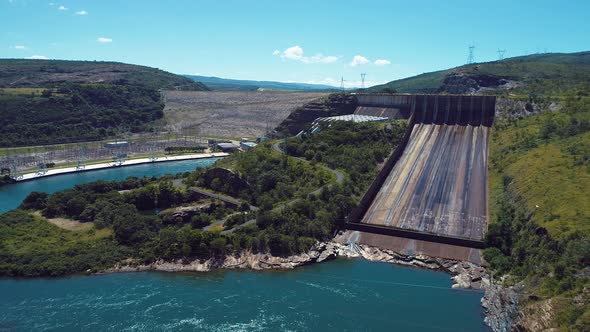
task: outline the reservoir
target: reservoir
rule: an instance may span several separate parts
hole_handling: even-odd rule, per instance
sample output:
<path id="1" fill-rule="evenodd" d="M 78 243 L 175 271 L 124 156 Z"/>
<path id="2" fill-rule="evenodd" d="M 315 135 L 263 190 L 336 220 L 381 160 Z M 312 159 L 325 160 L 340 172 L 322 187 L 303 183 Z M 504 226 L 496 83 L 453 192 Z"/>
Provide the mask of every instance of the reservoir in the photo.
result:
<path id="1" fill-rule="evenodd" d="M 73 187 L 78 184 L 88 183 L 100 180 L 123 180 L 131 176 L 140 177 L 150 177 L 154 176 L 158 177 L 167 174 L 173 174 L 193 171 L 198 168 L 211 166 L 218 158 L 207 158 L 190 160 L 152 163 L 121 167 L 115 167 L 85 172 L 71 173 L 42 178 L 0 186 L 0 213 L 2 213 L 17 208 L 25 197 L 31 192 L 35 191 L 51 193 Z"/>
<path id="2" fill-rule="evenodd" d="M 488 331 L 483 322 L 482 310 L 479 304 L 482 292 L 452 289 L 448 274 L 356 259 L 340 259 L 286 271 L 218 271 L 203 273 L 161 273 L 151 272 L 110 274 L 94 276 L 77 276 L 58 279 L 0 280 L 0 330 L 84 330 L 127 331 L 354 331 Z"/>

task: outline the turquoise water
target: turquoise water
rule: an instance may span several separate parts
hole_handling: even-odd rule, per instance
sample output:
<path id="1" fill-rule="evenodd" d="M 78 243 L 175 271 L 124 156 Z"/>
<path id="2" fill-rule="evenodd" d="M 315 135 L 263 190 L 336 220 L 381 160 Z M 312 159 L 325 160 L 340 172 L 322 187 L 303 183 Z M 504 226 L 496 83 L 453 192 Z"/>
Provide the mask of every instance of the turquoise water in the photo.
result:
<path id="1" fill-rule="evenodd" d="M 482 310 L 479 304 L 480 292 L 450 289 L 449 274 L 357 260 L 337 260 L 287 271 L 218 271 L 206 273 L 131 273 L 49 279 L 16 280 L 0 279 L 0 331 L 74 330 L 139 331 L 194 330 L 217 331 L 489 331 L 483 324 Z M 32 191 L 54 192 L 97 180 L 121 180 L 131 176 L 158 176 L 188 171 L 210 165 L 216 160 L 208 159 L 139 165 L 49 177 L 0 187 L 0 213 L 15 208 Z"/>
<path id="2" fill-rule="evenodd" d="M 15 209 L 29 193 L 33 191 L 37 191 L 51 193 L 70 188 L 78 184 L 87 183 L 102 180 L 123 180 L 130 176 L 143 177 L 161 176 L 165 174 L 174 174 L 189 171 L 193 171 L 197 168 L 206 167 L 211 165 L 220 158 L 209 158 L 203 159 L 142 164 L 138 165 L 113 168 L 77 173 L 72 173 L 42 178 L 35 180 L 19 182 L 15 184 L 0 186 L 0 213 Z"/>
<path id="3" fill-rule="evenodd" d="M 59 279 L 0 280 L 0 330 L 48 330 L 165 331 L 169 330 L 244 331 L 489 331 L 484 325 L 479 300 L 483 294 L 475 291 L 453 290 L 447 274 L 355 259 L 351 260 L 341 259 L 287 271 L 270 272 L 236 271 L 222 271 L 203 273 L 157 273 L 151 272 L 82 276 Z"/>

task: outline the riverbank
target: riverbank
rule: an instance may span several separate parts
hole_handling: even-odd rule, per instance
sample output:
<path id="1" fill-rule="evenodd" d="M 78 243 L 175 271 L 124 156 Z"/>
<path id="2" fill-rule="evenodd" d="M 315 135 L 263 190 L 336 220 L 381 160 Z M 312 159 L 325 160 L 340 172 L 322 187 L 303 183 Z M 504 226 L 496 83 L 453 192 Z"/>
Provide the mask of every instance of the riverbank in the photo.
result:
<path id="1" fill-rule="evenodd" d="M 127 160 L 120 164 L 113 162 L 93 164 L 87 165 L 83 168 L 69 167 L 65 168 L 51 169 L 44 173 L 25 173 L 22 177 L 18 178 L 16 182 L 26 181 L 46 177 L 71 173 L 76 173 L 110 168 L 114 168 L 130 166 L 143 164 L 190 160 L 199 159 L 221 157 L 228 156 L 228 153 L 218 152 L 216 153 L 193 154 L 185 155 L 171 156 L 161 157 L 154 160 L 150 158 L 140 158 Z"/>
<path id="2" fill-rule="evenodd" d="M 239 255 L 220 258 L 212 258 L 205 260 L 196 260 L 188 262 L 180 260 L 172 262 L 158 261 L 151 264 L 138 264 L 132 260 L 128 260 L 99 273 L 130 272 L 155 271 L 166 272 L 206 272 L 218 269 L 246 269 L 257 270 L 292 269 L 297 267 L 326 261 L 338 258 L 361 258 L 376 262 L 384 262 L 403 266 L 440 271 L 450 274 L 453 282 L 452 289 L 466 289 L 482 291 L 483 295 L 481 304 L 484 309 L 484 321 L 494 332 L 509 331 L 514 317 L 517 311 L 518 294 L 517 290 L 492 283 L 489 275 L 485 268 L 472 263 L 432 257 L 421 255 L 402 255 L 392 251 L 364 245 L 348 245 L 332 242 L 321 242 L 312 247 L 307 253 L 286 257 L 279 257 L 268 254 L 257 254 L 246 252 Z"/>
<path id="3" fill-rule="evenodd" d="M 318 263 L 337 258 L 362 258 L 372 261 L 385 262 L 405 266 L 428 269 L 446 272 L 453 275 L 453 288 L 482 290 L 489 281 L 489 276 L 483 267 L 469 262 L 460 262 L 452 260 L 418 255 L 413 256 L 403 255 L 390 251 L 364 245 L 354 245 L 354 247 L 333 242 L 320 242 L 314 246 L 306 253 L 285 257 L 274 256 L 267 254 L 245 252 L 239 255 L 232 255 L 219 258 L 211 258 L 204 260 L 196 260 L 188 262 L 181 260 L 170 262 L 160 260 L 150 264 L 137 264 L 134 260 L 130 259 L 120 263 L 113 267 L 100 273 L 150 271 L 175 272 L 206 272 L 218 269 L 248 269 L 257 270 L 280 269 L 292 269 L 300 266 Z"/>

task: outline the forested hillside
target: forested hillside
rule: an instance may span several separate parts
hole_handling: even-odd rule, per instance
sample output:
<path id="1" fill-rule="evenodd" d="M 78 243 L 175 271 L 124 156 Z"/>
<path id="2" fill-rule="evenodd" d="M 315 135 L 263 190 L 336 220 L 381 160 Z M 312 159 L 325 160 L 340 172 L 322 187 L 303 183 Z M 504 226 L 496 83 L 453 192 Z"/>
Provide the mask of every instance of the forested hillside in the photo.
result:
<path id="1" fill-rule="evenodd" d="M 157 120 L 162 118 L 164 105 L 159 89 L 207 90 L 207 86 L 183 77 L 152 68 L 118 63 L 106 62 L 47 60 L 18 60 L 2 59 L 0 63 L 0 146 L 5 147 L 62 143 L 98 140 L 116 136 L 124 131 L 139 132 L 145 131 Z"/>
<path id="2" fill-rule="evenodd" d="M 160 99 L 160 94 L 156 90 L 140 86 L 112 85 L 66 85 L 55 89 L 12 89 L 0 90 L 0 146 L 5 147 L 29 145 L 37 145 L 99 140 L 118 134 L 122 131 L 129 129 L 133 132 L 140 132 L 146 130 L 150 123 L 163 117 L 163 103 Z"/>

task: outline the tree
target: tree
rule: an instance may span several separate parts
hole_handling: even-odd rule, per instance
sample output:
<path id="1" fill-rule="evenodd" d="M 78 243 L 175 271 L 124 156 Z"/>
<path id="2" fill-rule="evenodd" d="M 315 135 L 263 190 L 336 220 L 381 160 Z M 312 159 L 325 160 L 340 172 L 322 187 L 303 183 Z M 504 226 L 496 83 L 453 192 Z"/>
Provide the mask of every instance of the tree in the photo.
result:
<path id="1" fill-rule="evenodd" d="M 49 196 L 47 193 L 43 192 L 39 192 L 33 191 L 25 198 L 20 206 L 21 209 L 34 210 L 41 210 L 45 208 L 47 204 L 48 196 Z"/>
<path id="2" fill-rule="evenodd" d="M 224 254 L 226 250 L 226 248 L 227 240 L 223 237 L 217 237 L 210 242 L 210 247 L 214 254 L 220 256 Z"/>

